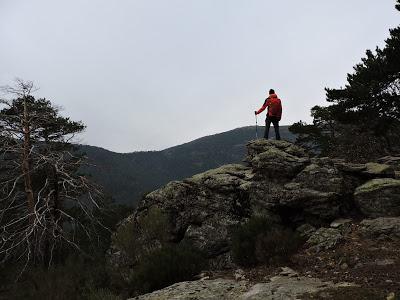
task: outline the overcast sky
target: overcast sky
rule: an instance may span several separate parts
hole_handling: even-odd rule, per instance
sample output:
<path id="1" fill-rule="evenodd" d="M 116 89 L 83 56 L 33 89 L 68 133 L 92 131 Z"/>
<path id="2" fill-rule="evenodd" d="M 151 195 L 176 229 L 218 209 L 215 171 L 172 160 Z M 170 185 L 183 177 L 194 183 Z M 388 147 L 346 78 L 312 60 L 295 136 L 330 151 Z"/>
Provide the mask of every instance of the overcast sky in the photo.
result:
<path id="1" fill-rule="evenodd" d="M 282 124 L 290 124 L 299 120 L 310 121 L 310 107 L 325 103 L 324 87 L 339 87 L 345 84 L 346 75 L 364 54 L 366 49 L 374 49 L 389 36 L 388 29 L 398 26 L 400 18 L 392 0 L 191 0 L 0 0 L 0 85 L 10 84 L 15 77 L 33 81 L 41 88 L 35 95 L 48 98 L 64 108 L 63 114 L 84 122 L 88 126 L 80 142 L 120 152 L 130 152 L 138 150 L 157 150 L 186 142 L 202 136 L 254 124 L 254 110 L 260 107 L 269 88 L 274 88 L 283 102 L 284 110 Z"/>

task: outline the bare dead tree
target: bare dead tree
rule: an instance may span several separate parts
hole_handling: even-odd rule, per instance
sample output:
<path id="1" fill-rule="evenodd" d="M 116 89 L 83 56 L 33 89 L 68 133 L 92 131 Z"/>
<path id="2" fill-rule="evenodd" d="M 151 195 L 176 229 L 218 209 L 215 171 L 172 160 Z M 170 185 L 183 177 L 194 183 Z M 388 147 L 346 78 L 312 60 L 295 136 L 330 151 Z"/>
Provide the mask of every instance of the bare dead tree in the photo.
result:
<path id="1" fill-rule="evenodd" d="M 83 232 L 89 240 L 93 238 L 98 221 L 92 212 L 102 207 L 102 190 L 78 172 L 86 164 L 85 157 L 76 154 L 72 142 L 77 134 L 86 128 L 81 122 L 75 122 L 59 115 L 59 109 L 55 107 L 47 99 L 36 99 L 31 95 L 35 89 L 32 83 L 17 79 L 15 85 L 2 87 L 2 91 L 13 99 L 0 99 L 0 257 L 2 261 L 21 260 L 27 265 L 31 263 L 39 263 L 52 264 L 57 249 L 66 245 L 79 249 L 77 238 L 77 231 Z M 86 221 L 76 217 L 71 213 L 71 209 L 78 209 Z"/>

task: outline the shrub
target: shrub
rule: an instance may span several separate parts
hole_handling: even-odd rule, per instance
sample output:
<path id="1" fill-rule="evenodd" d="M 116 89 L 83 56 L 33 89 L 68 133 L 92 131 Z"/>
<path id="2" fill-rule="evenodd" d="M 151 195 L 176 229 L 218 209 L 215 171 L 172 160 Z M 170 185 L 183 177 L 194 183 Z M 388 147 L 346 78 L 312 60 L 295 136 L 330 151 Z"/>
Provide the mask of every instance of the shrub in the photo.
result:
<path id="1" fill-rule="evenodd" d="M 268 263 L 272 264 L 286 261 L 293 254 L 297 251 L 300 246 L 302 242 L 298 234 L 287 228 L 281 228 L 273 227 L 266 233 L 264 233 L 257 236 L 255 247 L 255 255 L 258 262 L 263 263 Z"/>
<path id="2" fill-rule="evenodd" d="M 56 299 L 61 300 L 84 299 L 89 286 L 95 289 L 108 285 L 108 276 L 103 264 L 98 261 L 94 262 L 87 262 L 78 257 L 69 256 L 63 264 L 55 265 L 49 268 L 44 268 L 40 266 L 32 266 L 24 273 L 18 282 L 13 282 L 12 288 L 7 291 L 4 299 L 32 299 L 49 300 Z"/>
<path id="3" fill-rule="evenodd" d="M 255 256 L 255 246 L 258 235 L 264 232 L 267 232 L 271 226 L 270 222 L 264 218 L 255 217 L 250 219 L 247 223 L 240 225 L 234 230 L 232 237 L 232 253 L 234 261 L 238 264 L 244 266 L 252 266 L 257 264 L 257 260 Z"/>
<path id="4" fill-rule="evenodd" d="M 192 246 L 186 243 L 182 243 L 175 245 L 169 245 L 154 251 L 144 257 L 140 263 L 134 270 L 134 272 L 131 278 L 131 284 L 135 292 L 144 293 L 160 289 L 177 282 L 190 280 L 206 266 L 206 260 L 202 253 L 201 253 Z"/>
<path id="5" fill-rule="evenodd" d="M 296 233 L 289 229 L 285 228 L 273 223 L 268 219 L 264 217 L 253 217 L 246 223 L 238 226 L 234 231 L 232 235 L 232 253 L 235 263 L 242 266 L 253 266 L 262 263 L 273 263 L 276 261 L 286 260 L 297 250 L 301 243 L 300 237 Z"/>
<path id="6" fill-rule="evenodd" d="M 132 220 L 118 227 L 116 233 L 113 237 L 113 241 L 115 245 L 126 253 L 133 253 L 136 247 L 134 229 L 135 229 L 135 225 Z"/>
<path id="7" fill-rule="evenodd" d="M 148 254 L 154 250 L 159 248 L 166 243 L 168 236 L 168 232 L 169 224 L 166 215 L 163 214 L 159 208 L 154 207 L 149 209 L 148 213 L 144 215 L 136 220 L 132 220 L 118 227 L 117 231 L 113 238 L 114 243 L 117 247 L 125 252 L 128 257 L 135 261 L 144 255 Z"/>
<path id="8" fill-rule="evenodd" d="M 122 300 L 122 298 L 118 296 L 113 294 L 110 290 L 102 288 L 98 289 L 93 288 L 89 288 L 86 294 L 85 295 L 85 300 Z"/>

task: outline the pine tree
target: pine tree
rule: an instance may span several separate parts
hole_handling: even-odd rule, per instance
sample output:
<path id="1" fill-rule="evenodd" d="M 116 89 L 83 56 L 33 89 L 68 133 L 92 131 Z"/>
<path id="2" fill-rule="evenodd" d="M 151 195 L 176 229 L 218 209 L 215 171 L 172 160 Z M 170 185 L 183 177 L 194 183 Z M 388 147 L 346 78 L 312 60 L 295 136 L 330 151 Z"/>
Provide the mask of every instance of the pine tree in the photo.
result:
<path id="1" fill-rule="evenodd" d="M 56 252 L 65 244 L 78 248 L 73 231 L 82 228 L 89 235 L 90 229 L 69 213 L 68 209 L 72 207 L 80 209 L 87 218 L 96 222 L 92 212 L 94 207 L 99 207 L 101 199 L 101 191 L 84 176 L 79 174 L 79 170 L 85 163 L 84 157 L 75 155 L 74 147 L 71 142 L 76 135 L 83 131 L 85 127 L 82 122 L 76 122 L 60 115 L 59 109 L 53 106 L 51 102 L 45 99 L 35 99 L 32 95 L 33 83 L 17 80 L 15 86 L 2 87 L 4 91 L 14 96 L 11 100 L 1 100 L 2 108 L 0 112 L 0 139 L 2 143 L 0 147 L 0 203 L 1 207 L 0 220 L 0 255 L 3 260 L 23 258 L 28 262 L 51 264 Z"/>
<path id="2" fill-rule="evenodd" d="M 347 83 L 344 88 L 336 89 L 326 89 L 327 101 L 332 104 L 327 107 L 313 107 L 312 112 L 314 119 L 312 126 L 302 123 L 297 123 L 291 127 L 291 131 L 299 135 L 298 142 L 307 145 L 316 145 L 324 154 L 334 154 L 345 157 L 354 156 L 354 158 L 368 159 L 381 155 L 390 154 L 399 151 L 400 135 L 400 26 L 390 30 L 390 37 L 386 40 L 383 49 L 377 47 L 375 51 L 367 50 L 366 55 L 354 68 L 354 72 L 347 75 Z M 400 1 L 395 7 L 400 11 Z"/>

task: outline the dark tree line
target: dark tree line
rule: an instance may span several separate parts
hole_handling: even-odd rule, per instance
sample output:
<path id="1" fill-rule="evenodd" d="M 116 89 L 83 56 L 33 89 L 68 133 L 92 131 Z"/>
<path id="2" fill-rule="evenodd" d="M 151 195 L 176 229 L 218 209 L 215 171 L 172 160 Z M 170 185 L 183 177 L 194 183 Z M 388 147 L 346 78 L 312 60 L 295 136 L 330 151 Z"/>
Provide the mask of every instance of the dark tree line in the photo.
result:
<path id="1" fill-rule="evenodd" d="M 316 106 L 311 109 L 313 124 L 307 124 L 301 121 L 291 126 L 290 130 L 298 136 L 297 142 L 322 154 L 347 158 L 353 160 L 365 160 L 400 152 L 400 26 L 390 30 L 390 37 L 385 41 L 385 45 L 381 50 L 378 46 L 375 51 L 367 50 L 366 55 L 354 68 L 354 72 L 347 75 L 347 83 L 344 88 L 334 89 L 326 88 L 327 101 L 331 104 L 324 107 Z M 397 0 L 396 9 L 400 11 L 400 0 Z"/>

